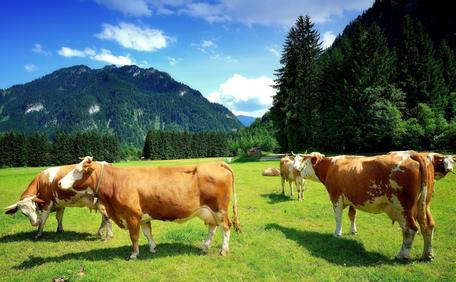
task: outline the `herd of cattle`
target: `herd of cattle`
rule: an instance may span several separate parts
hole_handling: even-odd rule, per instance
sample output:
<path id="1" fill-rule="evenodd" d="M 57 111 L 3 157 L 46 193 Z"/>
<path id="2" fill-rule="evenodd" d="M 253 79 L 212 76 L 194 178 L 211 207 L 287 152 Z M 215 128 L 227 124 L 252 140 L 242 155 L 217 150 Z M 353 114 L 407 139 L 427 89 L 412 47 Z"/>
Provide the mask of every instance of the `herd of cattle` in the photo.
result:
<path id="1" fill-rule="evenodd" d="M 220 255 L 226 255 L 229 250 L 230 228 L 233 224 L 236 231 L 240 231 L 233 171 L 227 163 L 219 162 L 177 167 L 115 167 L 105 162 L 94 161 L 92 157 L 86 157 L 78 164 L 49 168 L 37 175 L 22 194 L 18 202 L 6 208 L 6 214 L 13 214 L 19 210 L 29 219 L 32 226 L 38 226 L 37 238 L 41 237 L 44 225 L 50 213 L 55 211 L 58 224 L 57 232 L 63 232 L 62 219 L 65 208 L 73 206 L 86 207 L 100 211 L 103 220 L 97 234 L 108 239 L 113 236 L 110 220 L 114 221 L 120 228 L 128 228 L 132 244 L 132 249 L 129 259 L 135 259 L 139 253 L 138 242 L 141 228 L 148 241 L 151 253 L 156 253 L 156 244 L 153 238 L 150 223 L 152 219 L 183 222 L 196 216 L 203 220 L 208 227 L 208 235 L 202 246 L 207 251 L 218 226 L 222 230 L 223 240 Z M 283 157 L 280 162 L 280 172 L 283 194 L 285 180 L 289 183 L 292 195 L 292 182 L 297 188 L 299 201 L 303 199 L 304 187 L 304 178 L 321 182 L 326 188 L 333 206 L 336 222 L 335 237 L 342 235 L 341 221 L 343 209 L 349 205 L 350 233 L 357 233 L 355 221 L 357 209 L 372 213 L 386 213 L 393 222 L 397 221 L 402 228 L 403 244 L 396 258 L 403 261 L 410 261 L 410 251 L 415 234 L 420 227 L 424 240 L 423 260 L 433 260 L 432 239 L 435 224 L 430 211 L 430 203 L 434 188 L 434 182 L 453 170 L 455 157 L 433 153 L 417 153 L 413 151 L 401 151 L 377 156 L 343 156 L 327 157 L 321 153 L 300 154 Z M 232 222 L 228 215 L 230 199 L 233 194 L 233 217 Z"/>

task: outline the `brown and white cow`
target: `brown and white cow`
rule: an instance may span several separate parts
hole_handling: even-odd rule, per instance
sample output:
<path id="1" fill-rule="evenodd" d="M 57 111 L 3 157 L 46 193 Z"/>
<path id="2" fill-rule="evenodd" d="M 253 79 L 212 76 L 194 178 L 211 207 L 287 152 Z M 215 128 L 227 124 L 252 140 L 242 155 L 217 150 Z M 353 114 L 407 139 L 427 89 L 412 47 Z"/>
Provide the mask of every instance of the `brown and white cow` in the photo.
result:
<path id="1" fill-rule="evenodd" d="M 323 183 L 329 194 L 335 214 L 336 224 L 335 236 L 340 236 L 342 232 L 341 222 L 342 218 L 342 211 L 347 205 L 371 213 L 380 213 L 385 212 L 393 221 L 397 221 L 402 228 L 403 238 L 402 248 L 396 258 L 400 260 L 409 260 L 413 240 L 419 224 L 424 240 L 424 249 L 422 257 L 429 261 L 433 258 L 432 243 L 432 237 L 435 224 L 430 211 L 430 203 L 434 187 L 433 182 L 433 167 L 429 160 L 415 152 L 411 151 L 400 154 L 391 154 L 368 157 L 350 156 L 324 157 L 320 155 L 304 155 L 300 168 L 301 174 L 304 178 L 310 177 L 318 180 Z"/>
<path id="2" fill-rule="evenodd" d="M 285 195 L 284 184 L 286 180 L 289 184 L 290 190 L 290 195 L 292 198 L 293 194 L 293 184 L 294 182 L 298 193 L 298 197 L 299 201 L 303 200 L 303 196 L 304 182 L 301 176 L 299 171 L 293 167 L 295 155 L 288 156 L 290 155 L 285 155 L 280 161 L 280 172 L 281 180 L 282 194 Z"/>
<path id="3" fill-rule="evenodd" d="M 419 152 L 420 155 L 429 159 L 432 164 L 433 165 L 435 174 L 434 177 L 435 180 L 439 180 L 446 176 L 449 172 L 453 172 L 454 167 L 454 163 L 456 160 L 456 158 L 451 155 L 443 155 L 438 153 L 430 152 Z M 393 151 L 388 154 L 410 154 L 411 151 Z"/>
<path id="4" fill-rule="evenodd" d="M 231 193 L 233 190 L 233 221 L 236 231 L 240 231 L 240 224 L 238 218 L 236 196 L 234 182 L 234 175 L 230 167 L 224 163 L 207 163 L 190 166 L 172 167 L 117 167 L 107 166 L 94 162 L 92 157 L 87 157 L 64 177 L 60 180 L 59 185 L 63 190 L 72 189 L 79 192 L 84 191 L 91 191 L 98 194 L 100 200 L 106 208 L 108 216 L 121 228 L 128 228 L 132 244 L 132 252 L 128 259 L 135 259 L 139 253 L 138 243 L 140 227 L 148 241 L 152 253 L 156 253 L 156 245 L 152 237 L 150 221 L 154 219 L 169 221 L 183 222 L 196 216 L 202 219 L 209 227 L 208 237 L 203 245 L 203 249 L 208 249 L 217 227 L 222 227 L 223 241 L 220 255 L 226 255 L 229 250 L 229 243 L 231 222 L 228 216 L 228 211 Z"/>
<path id="5" fill-rule="evenodd" d="M 58 224 L 57 232 L 63 232 L 63 228 L 62 223 L 64 211 L 66 207 L 87 207 L 90 209 L 101 210 L 102 214 L 102 221 L 97 233 L 101 237 L 103 232 L 106 231 L 106 240 L 113 237 L 110 220 L 106 215 L 103 215 L 103 208 L 95 204 L 93 195 L 86 193 L 77 193 L 73 191 L 63 190 L 59 189 L 57 184 L 60 179 L 75 168 L 75 165 L 67 165 L 65 166 L 51 167 L 39 173 L 31 182 L 21 196 L 18 202 L 6 208 L 6 214 L 13 214 L 19 210 L 28 217 L 32 226 L 39 226 L 37 234 L 35 236 L 36 239 L 41 237 L 43 233 L 43 228 L 50 213 L 55 211 Z"/>

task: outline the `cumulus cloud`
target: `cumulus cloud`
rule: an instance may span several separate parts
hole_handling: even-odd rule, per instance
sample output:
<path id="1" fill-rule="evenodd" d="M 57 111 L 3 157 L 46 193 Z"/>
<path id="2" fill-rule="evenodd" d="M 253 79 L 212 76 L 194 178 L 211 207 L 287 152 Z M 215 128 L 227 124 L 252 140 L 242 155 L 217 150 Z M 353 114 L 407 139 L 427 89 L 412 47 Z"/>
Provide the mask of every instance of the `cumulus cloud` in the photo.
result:
<path id="1" fill-rule="evenodd" d="M 337 17 L 342 15 L 344 11 L 361 11 L 367 9 L 373 4 L 374 0 L 347 0 L 343 1 L 325 0 L 253 0 L 246 1 L 242 0 L 220 0 L 210 1 L 188 0 L 157 0 L 149 2 L 150 7 L 159 14 L 166 10 L 163 14 L 184 14 L 193 17 L 203 19 L 210 23 L 219 22 L 227 22 L 231 21 L 240 22 L 250 26 L 254 24 L 290 27 L 298 16 L 308 14 L 315 23 L 322 23 L 330 21 L 332 17 Z"/>
<path id="2" fill-rule="evenodd" d="M 220 85 L 218 90 L 209 94 L 207 98 L 209 101 L 219 103 L 224 105 L 237 115 L 247 115 L 257 117 L 261 116 L 272 106 L 273 96 L 275 95 L 275 91 L 272 87 L 274 81 L 270 78 L 263 76 L 256 78 L 248 78 L 238 74 L 235 74 L 224 82 Z"/>
<path id="3" fill-rule="evenodd" d="M 103 24 L 103 29 L 101 33 L 94 35 L 100 39 L 116 41 L 117 43 L 126 48 L 133 49 L 139 51 L 155 51 L 159 49 L 164 48 L 168 45 L 169 39 L 161 30 L 153 29 L 145 27 L 145 29 L 129 23 L 122 22 L 117 26 L 109 24 Z"/>
<path id="4" fill-rule="evenodd" d="M 76 57 L 80 57 L 82 58 L 87 57 L 90 59 L 120 66 L 127 65 L 131 65 L 135 64 L 134 60 L 128 55 L 124 56 L 116 56 L 112 54 L 110 50 L 105 49 L 101 49 L 98 53 L 94 50 L 90 48 L 86 48 L 82 50 L 73 49 L 69 47 L 61 47 L 58 51 L 59 55 L 67 58 Z"/>
<path id="5" fill-rule="evenodd" d="M 116 56 L 112 55 L 110 50 L 105 49 L 101 49 L 101 52 L 92 56 L 91 55 L 91 59 L 108 63 L 120 66 L 127 65 L 133 65 L 134 61 L 127 55 L 128 56 Z"/>
<path id="6" fill-rule="evenodd" d="M 346 0 L 342 1 L 326 0 L 219 0 L 208 1 L 196 0 L 131 0 L 127 1 L 121 0 L 93 0 L 111 9 L 133 16 L 149 16 L 153 14 L 170 15 L 187 15 L 192 17 L 199 18 L 211 23 L 224 22 L 240 22 L 250 26 L 254 24 L 290 27 L 298 16 L 308 14 L 315 23 L 322 23 L 330 21 L 334 17 L 340 16 L 346 11 L 361 11 L 367 9 L 373 4 L 374 0 Z"/>
<path id="7" fill-rule="evenodd" d="M 25 71 L 29 72 L 33 72 L 38 70 L 39 69 L 36 65 L 32 64 L 28 64 L 24 65 L 24 67 Z"/>
<path id="8" fill-rule="evenodd" d="M 147 1 L 143 0 L 126 0 L 128 1 L 122 0 L 95 0 L 95 2 L 108 8 L 122 13 L 127 15 L 134 16 L 150 16 L 152 13 L 148 6 Z"/>
<path id="9" fill-rule="evenodd" d="M 198 50 L 205 54 L 213 51 L 213 49 L 217 48 L 217 44 L 214 41 L 210 40 L 204 40 L 200 43 L 193 43 L 192 46 L 196 48 Z"/>
<path id="10" fill-rule="evenodd" d="M 333 32 L 329 31 L 323 34 L 322 43 L 322 48 L 325 49 L 329 48 L 335 40 L 336 36 Z"/>
<path id="11" fill-rule="evenodd" d="M 33 48 L 32 51 L 38 54 L 42 54 L 43 55 L 48 56 L 52 55 L 52 53 L 48 51 L 44 50 L 43 46 L 39 43 L 35 43 Z"/>

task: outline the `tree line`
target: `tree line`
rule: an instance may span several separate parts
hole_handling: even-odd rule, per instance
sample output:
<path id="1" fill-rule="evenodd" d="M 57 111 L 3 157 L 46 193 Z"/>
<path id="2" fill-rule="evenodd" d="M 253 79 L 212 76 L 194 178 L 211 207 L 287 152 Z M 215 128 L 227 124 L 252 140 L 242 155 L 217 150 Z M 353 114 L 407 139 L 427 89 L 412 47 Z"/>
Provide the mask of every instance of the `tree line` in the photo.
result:
<path id="1" fill-rule="evenodd" d="M 271 110 L 271 118 L 277 131 L 277 139 L 283 151 L 311 149 L 336 152 L 386 151 L 394 149 L 456 149 L 456 62 L 454 49 L 444 40 L 436 43 L 432 41 L 419 21 L 405 16 L 396 45 L 390 49 L 383 31 L 374 23 L 364 27 L 360 22 L 352 23 L 349 30 L 336 39 L 332 47 L 322 51 L 319 35 L 309 17 L 300 16 L 286 37 L 281 58 L 281 68 L 276 71 L 276 93 Z"/>
<path id="2" fill-rule="evenodd" d="M 104 134 L 93 132 L 85 132 L 69 134 L 60 132 L 57 132 L 51 141 L 45 134 L 37 134 L 27 135 L 22 133 L 12 132 L 0 133 L 0 167 L 44 166 L 55 165 L 70 164 L 79 162 L 79 157 L 83 157 L 89 155 L 98 160 L 113 162 L 120 159 L 121 153 L 117 137 L 111 134 Z"/>

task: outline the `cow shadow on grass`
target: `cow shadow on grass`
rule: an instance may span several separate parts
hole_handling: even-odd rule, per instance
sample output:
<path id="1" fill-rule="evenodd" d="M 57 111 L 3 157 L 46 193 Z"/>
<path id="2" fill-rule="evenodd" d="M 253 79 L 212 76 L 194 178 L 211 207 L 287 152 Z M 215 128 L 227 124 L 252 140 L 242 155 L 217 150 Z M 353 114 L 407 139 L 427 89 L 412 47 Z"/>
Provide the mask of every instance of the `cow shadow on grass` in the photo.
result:
<path id="1" fill-rule="evenodd" d="M 274 204 L 283 202 L 292 201 L 293 199 L 292 197 L 285 195 L 281 193 L 276 193 L 272 192 L 274 193 L 263 194 L 261 195 L 262 197 L 267 199 L 269 204 Z"/>
<path id="2" fill-rule="evenodd" d="M 384 264 L 395 264 L 396 262 L 391 258 L 377 252 L 368 252 L 361 243 L 352 239 L 344 238 L 336 238 L 331 234 L 324 234 L 312 231 L 304 231 L 279 225 L 274 223 L 266 225 L 266 230 L 277 230 L 283 233 L 287 238 L 296 242 L 301 246 L 309 251 L 313 256 L 322 258 L 331 263 L 343 266 L 370 266 Z"/>
<path id="3" fill-rule="evenodd" d="M 130 256 L 131 249 L 129 245 L 119 247 L 96 249 L 87 251 L 70 253 L 64 254 L 60 256 L 48 257 L 41 257 L 32 255 L 26 260 L 20 264 L 13 267 L 13 269 L 29 269 L 43 264 L 55 262 L 60 263 L 69 260 L 101 261 L 117 259 L 126 259 Z M 140 246 L 140 252 L 137 260 L 151 260 L 159 258 L 183 255 L 200 255 L 204 254 L 201 248 L 198 248 L 193 246 L 180 243 L 165 243 L 157 245 L 158 252 L 154 254 L 150 253 L 148 245 L 144 245 Z"/>
<path id="4" fill-rule="evenodd" d="M 83 232 L 65 231 L 61 233 L 53 232 L 43 232 L 43 236 L 41 238 L 37 239 L 34 238 L 37 232 L 35 231 L 29 231 L 27 232 L 21 232 L 0 237 L 0 243 L 14 242 L 21 241 L 53 242 L 68 241 L 90 241 L 101 240 L 94 234 L 92 234 Z"/>

